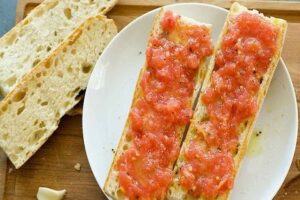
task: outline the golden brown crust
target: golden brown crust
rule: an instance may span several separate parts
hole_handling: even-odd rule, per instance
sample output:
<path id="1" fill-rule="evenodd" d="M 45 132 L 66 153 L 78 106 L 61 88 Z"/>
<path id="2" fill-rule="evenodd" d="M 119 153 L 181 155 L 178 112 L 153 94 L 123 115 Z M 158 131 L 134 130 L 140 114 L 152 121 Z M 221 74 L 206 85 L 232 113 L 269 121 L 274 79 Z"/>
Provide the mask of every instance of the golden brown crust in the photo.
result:
<path id="1" fill-rule="evenodd" d="M 118 2 L 118 0 L 110 0 L 110 2 L 107 6 L 101 13 L 101 14 L 105 14 L 109 12 Z"/>
<path id="2" fill-rule="evenodd" d="M 237 154 L 234 158 L 235 164 L 235 173 L 234 171 L 235 177 L 239 170 L 241 162 L 245 154 L 258 114 L 269 87 L 278 62 L 280 57 L 283 45 L 285 35 L 287 27 L 287 23 L 284 20 L 271 17 L 272 18 L 263 17 L 274 25 L 278 27 L 280 31 L 278 37 L 277 42 L 277 46 L 276 51 L 269 66 L 268 70 L 264 76 L 258 94 L 258 106 L 259 108 L 256 114 L 253 118 L 247 120 L 248 122 L 245 128 L 240 134 L 240 144 L 239 149 Z M 174 169 L 178 175 L 178 170 L 182 164 L 184 159 L 183 154 L 185 148 L 194 137 L 195 124 L 202 119 L 206 115 L 205 106 L 202 104 L 201 99 L 202 92 L 209 87 L 210 83 L 211 76 L 214 69 L 216 52 L 220 47 L 223 36 L 227 33 L 228 19 L 230 16 L 234 16 L 244 11 L 254 13 L 264 16 L 256 11 L 250 11 L 246 8 L 235 2 L 231 7 L 231 8 L 224 25 L 210 62 L 204 82 L 201 91 L 194 115 L 185 140 L 181 149 L 180 155 L 178 160 Z M 205 199 L 202 197 L 198 198 L 194 198 L 189 195 L 179 184 L 179 176 L 177 175 L 174 180 L 169 190 L 169 194 L 168 199 L 172 200 L 189 199 Z M 231 190 L 229 192 L 221 196 L 217 196 L 217 200 L 229 199 Z"/>

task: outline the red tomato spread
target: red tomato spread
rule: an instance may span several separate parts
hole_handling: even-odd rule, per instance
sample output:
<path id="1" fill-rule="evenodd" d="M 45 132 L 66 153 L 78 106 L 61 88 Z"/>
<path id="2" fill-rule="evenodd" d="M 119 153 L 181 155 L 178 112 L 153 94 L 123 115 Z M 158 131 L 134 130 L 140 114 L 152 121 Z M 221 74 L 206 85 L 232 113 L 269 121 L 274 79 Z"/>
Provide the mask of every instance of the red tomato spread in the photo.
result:
<path id="1" fill-rule="evenodd" d="M 256 113 L 258 108 L 257 101 L 257 96 L 261 81 L 275 52 L 278 29 L 259 15 L 244 12 L 239 15 L 229 19 L 228 31 L 223 38 L 220 49 L 217 52 L 214 69 L 211 79 L 211 84 L 205 91 L 202 97 L 202 101 L 207 110 L 207 118 L 196 125 L 197 136 L 187 147 L 185 153 L 185 162 L 183 166 L 180 170 L 180 182 L 182 186 L 188 190 L 190 194 L 196 197 L 203 196 L 207 198 L 214 198 L 228 191 L 233 187 L 234 173 L 234 162 L 233 158 L 237 151 L 238 147 L 239 130 L 242 124 Z"/>
<path id="2" fill-rule="evenodd" d="M 197 72 L 201 61 L 213 52 L 210 40 L 210 31 L 206 26 L 186 25 L 182 23 L 179 16 L 174 16 L 172 12 L 167 11 L 164 15 L 160 23 L 162 29 L 162 33 L 154 35 L 150 38 L 149 45 L 146 52 L 147 62 L 147 68 L 143 73 L 140 81 L 141 93 L 132 106 L 129 117 L 129 127 L 126 131 L 126 135 L 128 140 L 132 141 L 133 145 L 121 155 L 117 163 L 116 168 L 119 172 L 118 177 L 119 183 L 124 194 L 131 200 L 163 199 L 173 176 L 172 167 L 179 154 L 182 131 L 185 126 L 189 121 L 192 115 L 192 104 L 191 100 L 194 90 Z"/>

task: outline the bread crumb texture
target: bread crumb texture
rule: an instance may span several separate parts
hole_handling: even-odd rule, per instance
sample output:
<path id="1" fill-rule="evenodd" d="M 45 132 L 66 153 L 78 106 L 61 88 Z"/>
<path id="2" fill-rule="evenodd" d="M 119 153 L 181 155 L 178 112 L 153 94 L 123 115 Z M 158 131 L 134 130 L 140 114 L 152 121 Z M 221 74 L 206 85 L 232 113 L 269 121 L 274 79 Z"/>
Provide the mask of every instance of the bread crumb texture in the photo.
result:
<path id="1" fill-rule="evenodd" d="M 52 134 L 57 127 L 62 116 L 79 102 L 81 98 L 80 91 L 86 88 L 88 80 L 95 64 L 99 56 L 112 38 L 117 32 L 114 22 L 102 16 L 99 16 L 90 18 L 71 34 L 66 41 L 61 44 L 49 57 L 35 67 L 30 73 L 26 75 L 13 91 L 0 103 L 0 145 L 17 169 L 26 162 Z"/>
<path id="2" fill-rule="evenodd" d="M 4 36 L 0 40 L 0 94 L 4 96 L 14 89 L 17 83 L 20 82 L 21 78 L 39 63 L 45 59 L 53 50 L 57 48 L 62 41 L 80 24 L 90 17 L 101 13 L 102 14 L 106 13 L 116 2 L 116 0 L 46 0 L 36 8 L 21 22 Z"/>

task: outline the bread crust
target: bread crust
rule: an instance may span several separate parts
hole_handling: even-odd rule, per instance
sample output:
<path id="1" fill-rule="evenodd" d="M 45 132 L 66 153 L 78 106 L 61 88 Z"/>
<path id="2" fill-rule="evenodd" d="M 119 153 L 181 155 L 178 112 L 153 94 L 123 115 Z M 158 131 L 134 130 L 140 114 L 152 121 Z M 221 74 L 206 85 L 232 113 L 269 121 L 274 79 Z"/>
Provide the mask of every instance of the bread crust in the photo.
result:
<path id="1" fill-rule="evenodd" d="M 261 83 L 259 91 L 257 97 L 258 105 L 258 109 L 254 117 L 247 120 L 248 123 L 240 133 L 239 141 L 240 145 L 237 153 L 234 157 L 235 168 L 234 173 L 235 178 L 240 168 L 241 162 L 244 156 L 251 137 L 252 132 L 264 99 L 266 95 L 279 60 L 280 58 L 287 27 L 287 22 L 281 19 L 270 17 L 266 17 L 261 14 L 255 10 L 249 10 L 245 7 L 237 3 L 233 3 L 231 7 L 220 35 L 212 57 L 210 61 L 205 79 L 203 83 L 194 115 L 181 150 L 180 155 L 177 161 L 174 169 L 176 176 L 168 192 L 168 199 L 173 200 L 193 200 L 197 199 L 199 200 L 206 199 L 203 197 L 195 198 L 188 194 L 186 190 L 180 186 L 179 181 L 179 169 L 183 164 L 184 158 L 183 154 L 190 141 L 194 138 L 195 134 L 195 124 L 200 121 L 205 117 L 206 109 L 202 102 L 201 98 L 204 92 L 210 85 L 212 73 L 214 69 L 216 53 L 220 48 L 223 36 L 227 33 L 228 21 L 230 16 L 236 16 L 244 11 L 256 14 L 262 16 L 266 20 L 270 22 L 274 25 L 279 28 L 279 32 L 277 40 L 277 47 L 275 53 L 269 66 L 267 71 L 263 77 L 263 82 Z M 218 200 L 229 200 L 232 189 L 230 191 L 216 198 Z"/>
<path id="2" fill-rule="evenodd" d="M 26 74 L 16 86 L 0 103 L 0 120 L 2 120 L 13 115 L 9 109 L 16 104 L 16 99 L 20 93 L 26 93 L 24 98 L 30 98 L 30 94 L 26 94 L 28 86 L 39 83 L 37 77 L 41 77 L 41 74 L 45 73 L 45 74 L 51 70 L 55 67 L 53 63 L 55 58 L 59 57 L 63 57 L 65 52 L 78 40 L 84 31 L 89 31 L 89 27 L 96 23 L 100 23 L 104 26 L 111 31 L 111 36 L 104 39 L 103 40 L 104 43 L 108 43 L 117 32 L 116 26 L 113 20 L 109 19 L 102 15 L 97 15 L 89 18 L 84 22 L 68 37 L 45 59 L 32 69 L 30 73 Z M 0 146 L 17 169 L 21 167 L 47 140 L 57 128 L 61 117 L 74 106 L 80 101 L 80 98 L 76 99 L 66 107 L 66 109 L 61 112 L 57 120 L 51 126 L 47 131 L 46 136 L 41 139 L 38 144 L 34 144 L 34 147 L 26 147 L 18 153 L 26 154 L 26 156 L 19 159 L 14 159 L 14 156 L 12 152 L 13 149 L 16 149 L 18 144 L 13 144 L 10 140 L 14 140 L 12 137 L 20 136 L 21 132 L 20 130 L 14 132 L 13 130 L 22 128 L 21 127 L 17 127 L 13 124 L 5 125 L 1 124 L 0 129 L 1 127 L 0 138 L 4 136 L 4 132 L 8 132 L 10 138 L 12 139 L 5 142 L 0 140 Z M 82 90 L 86 88 L 87 82 L 84 77 L 81 84 L 79 89 L 73 94 L 76 95 Z M 86 74 L 87 78 L 90 75 L 91 71 Z M 27 152 L 22 152 L 29 150 L 25 148 L 31 149 Z M 33 85 L 30 89 L 33 90 Z M 54 107 L 53 110 L 58 108 Z M 54 88 L 48 88 L 50 90 Z M 32 124 L 28 125 L 32 127 Z M 104 32 L 107 30 L 103 30 Z M 20 143 L 23 141 L 19 141 Z"/>
<path id="3" fill-rule="evenodd" d="M 128 198 L 122 194 L 117 178 L 117 171 L 114 169 L 117 161 L 122 153 L 122 147 L 126 144 L 126 132 L 129 126 L 129 113 L 123 130 L 122 135 L 118 143 L 116 152 L 105 183 L 104 188 L 104 192 L 113 199 L 124 200 Z M 197 73 L 195 83 L 196 83 L 193 95 L 191 99 L 192 105 L 194 105 L 198 93 L 201 88 L 207 68 L 206 69 L 206 64 L 207 58 L 206 60 L 201 61 L 199 69 Z M 155 18 L 152 27 L 151 31 L 149 35 L 149 40 L 153 36 L 158 34 L 161 32 L 160 21 L 164 14 L 165 10 L 162 8 Z M 130 109 L 132 108 L 136 101 L 141 95 L 141 90 L 140 83 L 142 75 L 147 68 L 146 61 L 145 63 L 140 71 L 133 98 Z M 188 18 L 180 16 L 184 23 L 200 24 L 200 23 Z M 182 140 L 183 136 L 186 126 L 180 129 L 181 134 L 180 135 L 180 141 Z M 211 35 L 211 25 L 207 24 L 201 24 L 208 27 Z M 130 143 L 129 146 L 130 148 Z"/>

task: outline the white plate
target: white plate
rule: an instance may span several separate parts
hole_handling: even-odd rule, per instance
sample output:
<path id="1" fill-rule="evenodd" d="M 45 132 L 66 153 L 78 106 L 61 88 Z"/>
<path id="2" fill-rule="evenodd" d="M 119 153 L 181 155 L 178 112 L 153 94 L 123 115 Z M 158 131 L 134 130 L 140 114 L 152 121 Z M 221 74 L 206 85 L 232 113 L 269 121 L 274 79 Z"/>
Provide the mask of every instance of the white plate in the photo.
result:
<path id="1" fill-rule="evenodd" d="M 148 35 L 155 15 L 159 11 L 156 9 L 136 19 L 120 32 L 113 40 L 100 57 L 90 79 L 85 97 L 83 116 L 83 127 L 85 147 L 90 165 L 100 187 L 103 188 L 108 171 L 114 155 L 112 151 L 116 147 L 122 132 L 129 110 L 135 86 L 140 68 L 142 67 L 145 59 L 145 52 Z M 256 127 L 263 132 L 259 139 L 261 151 L 257 156 L 246 156 L 235 184 L 231 199 L 236 200 L 263 200 L 270 199 L 275 195 L 282 183 L 289 169 L 295 149 L 297 134 L 297 108 L 295 95 L 291 80 L 284 63 L 281 59 L 258 120 Z M 211 23 L 213 26 L 213 40 L 215 43 L 225 20 L 227 14 L 227 10 L 214 6 L 203 4 L 190 3 L 188 4 L 176 4 L 165 7 L 182 15 L 193 18 L 201 22 Z"/>

